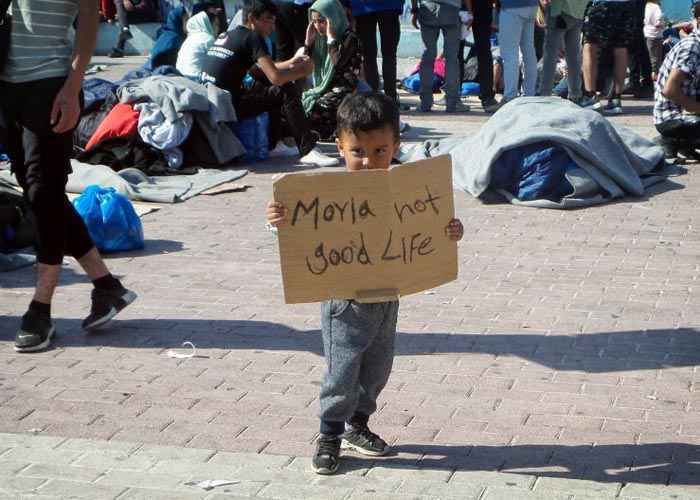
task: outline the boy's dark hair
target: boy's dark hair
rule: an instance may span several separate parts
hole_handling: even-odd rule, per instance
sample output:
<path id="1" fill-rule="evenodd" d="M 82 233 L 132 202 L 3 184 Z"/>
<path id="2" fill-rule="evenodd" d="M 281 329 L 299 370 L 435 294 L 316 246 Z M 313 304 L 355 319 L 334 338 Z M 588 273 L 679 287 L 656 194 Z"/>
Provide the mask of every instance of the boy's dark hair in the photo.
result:
<path id="1" fill-rule="evenodd" d="M 395 140 L 399 140 L 400 135 L 399 124 L 399 114 L 397 105 L 391 98 L 380 92 L 352 93 L 344 98 L 337 112 L 337 125 L 336 134 L 339 138 L 342 132 L 355 133 L 359 131 L 366 132 L 379 129 L 389 125 L 393 132 Z"/>
<path id="2" fill-rule="evenodd" d="M 246 0 L 246 1 L 243 7 L 243 11 L 242 15 L 243 23 L 247 22 L 249 16 L 252 16 L 257 19 L 261 18 L 266 13 L 277 16 L 278 11 L 277 6 L 270 0 Z"/>
<path id="3" fill-rule="evenodd" d="M 692 4 L 691 11 L 695 19 L 700 18 L 700 0 L 698 0 Z"/>

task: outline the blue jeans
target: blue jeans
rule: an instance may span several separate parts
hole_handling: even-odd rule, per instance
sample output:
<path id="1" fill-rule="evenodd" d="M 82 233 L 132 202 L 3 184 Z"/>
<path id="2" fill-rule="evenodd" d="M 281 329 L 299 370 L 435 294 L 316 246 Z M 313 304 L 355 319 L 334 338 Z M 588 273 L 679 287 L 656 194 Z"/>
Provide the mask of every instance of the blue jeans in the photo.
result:
<path id="1" fill-rule="evenodd" d="M 393 362 L 395 337 L 399 303 L 395 301 L 365 304 L 349 300 L 329 300 L 321 304 L 321 320 L 324 354 L 327 365 L 320 394 L 320 404 L 321 434 L 338 435 L 344 432 L 345 424 L 358 414 L 366 419 L 377 410 L 377 398 L 388 381 Z"/>
<path id="2" fill-rule="evenodd" d="M 437 55 L 437 42 L 441 30 L 444 38 L 445 67 L 446 71 L 444 90 L 446 95 L 445 99 L 448 108 L 455 105 L 459 99 L 459 81 L 460 75 L 458 58 L 461 27 L 458 8 L 448 5 L 426 0 L 421 2 L 418 12 L 418 18 L 424 49 L 420 65 L 420 77 L 421 83 L 420 96 L 422 108 L 430 108 L 433 103 L 433 91 L 432 87 L 434 68 L 434 61 Z"/>
<path id="3" fill-rule="evenodd" d="M 511 100 L 518 96 L 518 90 L 520 57 L 518 52 L 522 52 L 523 66 L 523 77 L 522 94 L 526 96 L 535 96 L 537 80 L 537 61 L 534 43 L 534 26 L 537 7 L 519 7 L 517 8 L 502 8 L 499 19 L 499 40 L 501 55 L 503 59 L 504 85 L 504 99 Z"/>

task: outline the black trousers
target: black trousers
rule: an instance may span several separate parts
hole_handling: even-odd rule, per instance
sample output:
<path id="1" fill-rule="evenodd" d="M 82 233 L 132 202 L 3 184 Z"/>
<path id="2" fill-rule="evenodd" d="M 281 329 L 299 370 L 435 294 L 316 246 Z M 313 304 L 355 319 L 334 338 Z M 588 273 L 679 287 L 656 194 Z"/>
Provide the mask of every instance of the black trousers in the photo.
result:
<path id="1" fill-rule="evenodd" d="M 400 38 L 400 24 L 399 15 L 395 12 L 387 11 L 355 16 L 356 30 L 361 42 L 363 51 L 363 59 L 365 78 L 372 89 L 379 90 L 379 77 L 377 63 L 377 52 L 376 33 L 379 28 L 382 59 L 382 72 L 385 94 L 396 100 L 397 96 L 396 80 L 397 74 L 397 51 Z"/>
<path id="2" fill-rule="evenodd" d="M 700 148 L 700 122 L 694 123 L 690 123 L 679 120 L 671 120 L 654 126 L 661 136 L 664 143 L 674 143 L 678 146 L 685 147 Z"/>
<path id="3" fill-rule="evenodd" d="M 276 30 L 276 55 L 278 61 L 285 61 L 291 59 L 296 51 L 305 44 L 306 31 L 308 26 L 308 11 L 311 4 L 308 3 L 302 6 L 286 1 L 276 1 L 274 2 L 278 9 L 275 26 Z"/>
<path id="4" fill-rule="evenodd" d="M 492 13 L 492 2 L 488 0 L 473 0 L 473 10 L 474 20 L 472 27 L 474 38 L 474 49 L 476 53 L 478 64 L 478 76 L 480 87 L 480 98 L 482 101 L 494 99 L 493 80 L 493 61 L 491 49 Z"/>
<path id="5" fill-rule="evenodd" d="M 315 145 L 316 141 L 315 136 L 311 134 L 309 122 L 304 112 L 301 102 L 301 96 L 297 85 L 293 81 L 281 86 L 276 86 L 256 79 L 252 87 L 241 91 L 234 102 L 234 106 L 239 120 L 253 117 L 265 112 L 270 115 L 270 145 L 274 147 L 277 142 L 286 135 L 293 136 L 301 154 L 305 156 Z"/>
<path id="6" fill-rule="evenodd" d="M 6 145 L 13 172 L 24 191 L 24 195 L 36 219 L 38 263 L 52 265 L 61 264 L 65 253 L 79 259 L 92 249 L 94 245 L 83 221 L 65 194 L 65 186 L 71 169 L 70 162 L 73 130 L 60 134 L 53 133 L 50 121 L 50 115 L 54 99 L 64 82 L 65 78 L 54 78 L 18 84 L 0 82 L 0 142 Z"/>

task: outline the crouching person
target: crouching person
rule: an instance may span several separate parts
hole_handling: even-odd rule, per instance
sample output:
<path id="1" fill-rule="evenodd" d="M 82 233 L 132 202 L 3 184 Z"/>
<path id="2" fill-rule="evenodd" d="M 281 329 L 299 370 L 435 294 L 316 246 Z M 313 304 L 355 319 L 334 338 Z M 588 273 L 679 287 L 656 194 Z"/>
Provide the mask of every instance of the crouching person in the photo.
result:
<path id="1" fill-rule="evenodd" d="M 695 150 L 700 144 L 700 33 L 695 31 L 675 45 L 666 57 L 659 71 L 659 75 L 655 88 L 654 122 L 667 158 L 675 158 L 678 153 L 694 159 L 700 157 Z M 700 21 L 700 3 L 694 5 L 694 15 L 696 20 Z"/>
<path id="2" fill-rule="evenodd" d="M 320 474 L 333 474 L 338 470 L 341 446 L 372 457 L 387 454 L 389 447 L 385 441 L 369 429 L 369 419 L 377 408 L 377 399 L 388 380 L 392 368 L 399 302 L 395 301 L 372 303 L 359 303 L 352 300 L 333 300 L 321 303 L 321 318 L 324 355 L 327 364 L 320 395 L 320 434 L 312 462 L 313 469 Z M 336 140 L 338 149 L 350 173 L 370 169 L 388 170 L 399 145 L 399 114 L 394 100 L 386 95 L 374 92 L 369 94 L 355 93 L 345 98 L 338 109 Z M 288 209 L 280 203 L 270 202 L 267 208 L 267 221 L 273 225 L 282 225 L 288 221 Z M 464 228 L 458 219 L 453 219 L 445 229 L 445 237 L 455 240 L 461 240 Z"/>

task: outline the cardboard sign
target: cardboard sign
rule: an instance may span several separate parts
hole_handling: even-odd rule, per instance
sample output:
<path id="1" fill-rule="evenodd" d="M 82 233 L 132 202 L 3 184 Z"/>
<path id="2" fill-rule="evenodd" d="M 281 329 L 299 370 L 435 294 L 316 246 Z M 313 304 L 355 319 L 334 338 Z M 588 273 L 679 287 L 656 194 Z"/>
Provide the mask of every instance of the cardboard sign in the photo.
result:
<path id="1" fill-rule="evenodd" d="M 454 215 L 451 161 L 448 155 L 386 169 L 355 172 L 307 173 L 286 174 L 273 184 L 275 201 L 283 203 L 288 211 L 286 223 L 279 227 L 278 234 L 285 299 L 286 303 L 316 302 L 332 298 L 374 302 L 395 299 L 399 296 L 418 292 L 457 279 L 457 244 L 446 236 L 445 229 Z"/>

